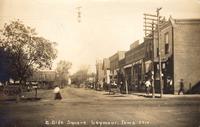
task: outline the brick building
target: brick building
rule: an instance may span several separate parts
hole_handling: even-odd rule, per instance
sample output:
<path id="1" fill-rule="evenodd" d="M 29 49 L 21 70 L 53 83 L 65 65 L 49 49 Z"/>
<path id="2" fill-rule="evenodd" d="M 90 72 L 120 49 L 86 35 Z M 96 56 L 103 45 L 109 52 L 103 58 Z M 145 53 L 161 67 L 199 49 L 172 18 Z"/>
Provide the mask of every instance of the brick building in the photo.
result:
<path id="1" fill-rule="evenodd" d="M 200 19 L 172 19 L 170 16 L 169 20 L 160 27 L 160 48 L 162 64 L 163 81 L 164 85 L 164 91 L 169 90 L 167 89 L 171 86 L 168 86 L 167 81 L 169 78 L 173 80 L 172 87 L 172 93 L 177 94 L 180 88 L 180 80 L 183 79 L 184 83 L 185 92 L 187 91 L 196 85 L 200 82 L 200 70 L 199 72 L 200 64 L 200 55 L 197 54 L 200 50 Z M 154 47 L 154 59 L 156 63 L 158 60 L 158 45 L 156 37 L 155 36 Z M 158 65 L 156 65 L 155 71 L 159 69 Z"/>
<path id="2" fill-rule="evenodd" d="M 125 58 L 125 51 L 119 51 L 113 55 L 110 57 L 109 56 L 110 66 L 110 79 L 113 81 L 118 82 L 118 80 L 117 75 L 119 74 L 117 74 L 119 70 L 119 61 Z"/>
<path id="3" fill-rule="evenodd" d="M 125 66 L 122 68 L 124 68 L 125 76 L 125 81 L 127 81 L 128 87 L 130 91 L 131 89 L 131 91 L 136 89 L 136 85 L 142 84 L 141 83 L 144 77 L 144 61 L 145 51 L 145 47 L 144 43 L 139 44 L 137 40 L 136 42 L 133 43 L 137 43 L 136 45 L 130 49 L 130 50 L 126 52 L 125 57 Z"/>
<path id="4" fill-rule="evenodd" d="M 110 64 L 110 73 L 111 79 L 116 81 L 117 83 L 121 82 L 127 83 L 129 91 L 135 90 L 144 91 L 144 85 L 143 83 L 145 80 L 153 77 L 154 81 L 155 91 L 160 93 L 159 64 L 159 53 L 161 58 L 162 80 L 164 93 L 170 93 L 177 94 L 180 88 L 180 81 L 183 80 L 185 93 L 189 91 L 200 84 L 200 55 L 197 54 L 200 50 L 200 19 L 173 19 L 170 17 L 168 21 L 164 21 L 160 24 L 159 33 L 158 37 L 157 29 L 148 36 L 153 36 L 152 40 L 145 38 L 143 43 L 139 44 L 139 42 L 137 41 L 130 45 L 130 49 L 126 52 L 118 52 L 109 58 Z M 159 40 L 159 46 L 158 46 L 158 38 Z M 152 77 L 152 71 L 154 75 Z"/>

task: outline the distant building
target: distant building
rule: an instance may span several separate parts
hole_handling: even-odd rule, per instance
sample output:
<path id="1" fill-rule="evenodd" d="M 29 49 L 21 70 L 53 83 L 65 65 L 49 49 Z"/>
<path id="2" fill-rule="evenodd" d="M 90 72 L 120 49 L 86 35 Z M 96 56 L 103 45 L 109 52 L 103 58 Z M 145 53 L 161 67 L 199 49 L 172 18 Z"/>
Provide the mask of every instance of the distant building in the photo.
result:
<path id="1" fill-rule="evenodd" d="M 104 73 L 103 68 L 103 64 L 102 60 L 97 60 L 96 63 L 96 83 L 97 83 L 96 87 L 97 89 L 102 88 L 103 88 L 103 83 Z"/>
<path id="2" fill-rule="evenodd" d="M 45 88 L 51 88 L 53 87 L 56 80 L 56 71 L 52 70 L 37 70 L 39 71 L 34 71 L 32 76 L 26 80 L 29 82 L 37 82 L 40 87 Z"/>
<path id="3" fill-rule="evenodd" d="M 119 72 L 119 61 L 125 58 L 125 51 L 119 51 L 116 53 L 110 57 L 109 56 L 110 66 L 110 79 L 113 81 L 118 82 L 117 74 L 118 75 L 117 73 Z"/>
<path id="4" fill-rule="evenodd" d="M 39 71 L 34 71 L 32 76 L 27 80 L 30 81 L 36 81 L 40 82 L 45 81 L 55 81 L 56 77 L 56 71 L 52 70 L 37 70 Z"/>
<path id="5" fill-rule="evenodd" d="M 109 84 L 110 82 L 110 62 L 108 58 L 104 58 L 103 60 L 103 64 L 102 68 L 103 72 L 103 82 Z"/>

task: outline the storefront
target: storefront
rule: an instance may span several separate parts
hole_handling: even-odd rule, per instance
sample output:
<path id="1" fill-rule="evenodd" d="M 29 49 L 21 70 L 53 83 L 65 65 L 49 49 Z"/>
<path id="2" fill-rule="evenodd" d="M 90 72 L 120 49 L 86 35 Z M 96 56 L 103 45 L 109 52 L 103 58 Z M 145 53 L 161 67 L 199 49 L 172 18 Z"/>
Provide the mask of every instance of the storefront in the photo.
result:
<path id="1" fill-rule="evenodd" d="M 144 75 L 143 71 L 144 73 L 144 68 L 142 60 L 139 61 L 134 63 L 133 64 L 132 77 L 133 79 L 132 80 L 133 86 L 134 84 L 133 90 L 136 91 L 140 90 L 140 92 L 142 88 L 143 90 L 142 86 L 143 78 L 144 78 L 143 73 Z"/>
<path id="2" fill-rule="evenodd" d="M 162 70 L 162 74 L 160 75 L 162 75 L 163 91 L 165 93 L 173 93 L 174 89 L 173 80 L 173 67 L 172 58 L 168 57 L 170 58 L 163 59 L 161 63 Z M 155 91 L 159 93 L 160 91 L 160 86 L 159 71 L 159 62 L 155 62 L 154 64 L 155 74 Z"/>
<path id="3" fill-rule="evenodd" d="M 132 74 L 131 76 L 132 64 L 130 64 L 125 66 L 124 65 L 125 77 L 125 83 L 127 83 L 128 89 L 129 91 L 132 90 L 132 85 L 131 80 Z"/>

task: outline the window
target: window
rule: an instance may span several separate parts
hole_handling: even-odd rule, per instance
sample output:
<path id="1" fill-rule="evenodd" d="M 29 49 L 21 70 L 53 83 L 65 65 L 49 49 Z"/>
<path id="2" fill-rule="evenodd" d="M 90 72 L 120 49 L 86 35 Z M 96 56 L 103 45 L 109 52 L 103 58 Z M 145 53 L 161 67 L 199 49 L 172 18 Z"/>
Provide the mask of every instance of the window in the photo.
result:
<path id="1" fill-rule="evenodd" d="M 165 45 L 165 54 L 168 54 L 169 52 L 169 34 L 167 32 L 164 36 L 166 37 L 164 37 Z"/>
<path id="2" fill-rule="evenodd" d="M 159 64 L 156 64 L 157 68 L 158 71 L 159 69 Z"/>
<path id="3" fill-rule="evenodd" d="M 166 67 L 165 63 L 163 63 L 162 66 L 163 69 L 167 68 Z"/>
<path id="4" fill-rule="evenodd" d="M 157 48 L 157 58 L 159 55 L 159 48 Z"/>

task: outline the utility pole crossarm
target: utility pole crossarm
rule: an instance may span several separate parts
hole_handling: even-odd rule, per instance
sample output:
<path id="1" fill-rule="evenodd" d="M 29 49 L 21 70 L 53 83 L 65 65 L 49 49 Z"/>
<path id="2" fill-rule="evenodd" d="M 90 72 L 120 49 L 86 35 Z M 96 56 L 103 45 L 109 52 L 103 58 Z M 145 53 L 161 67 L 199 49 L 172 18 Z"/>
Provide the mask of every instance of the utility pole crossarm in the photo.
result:
<path id="1" fill-rule="evenodd" d="M 160 94 L 161 98 L 163 94 L 162 74 L 161 62 L 160 45 L 160 23 L 162 22 L 161 18 L 163 17 L 159 15 L 159 11 L 163 8 L 157 8 L 156 13 L 157 14 L 150 14 L 144 13 L 144 24 L 143 28 L 144 26 L 145 37 L 143 38 L 148 39 L 152 39 L 152 45 L 153 47 L 151 48 L 154 48 L 155 38 L 157 41 L 158 49 L 159 53 L 158 57 L 159 61 L 159 71 L 160 87 L 161 88 L 160 91 L 161 96 Z M 154 67 L 154 54 L 153 52 L 152 61 L 152 78 L 153 76 L 152 85 L 152 97 L 155 98 L 155 94 L 154 81 L 154 77 L 155 75 L 154 70 L 155 72 Z M 155 37 L 155 33 L 159 34 L 158 35 L 158 37 Z"/>
<path id="2" fill-rule="evenodd" d="M 156 15 L 144 13 L 145 16 L 158 17 Z"/>

